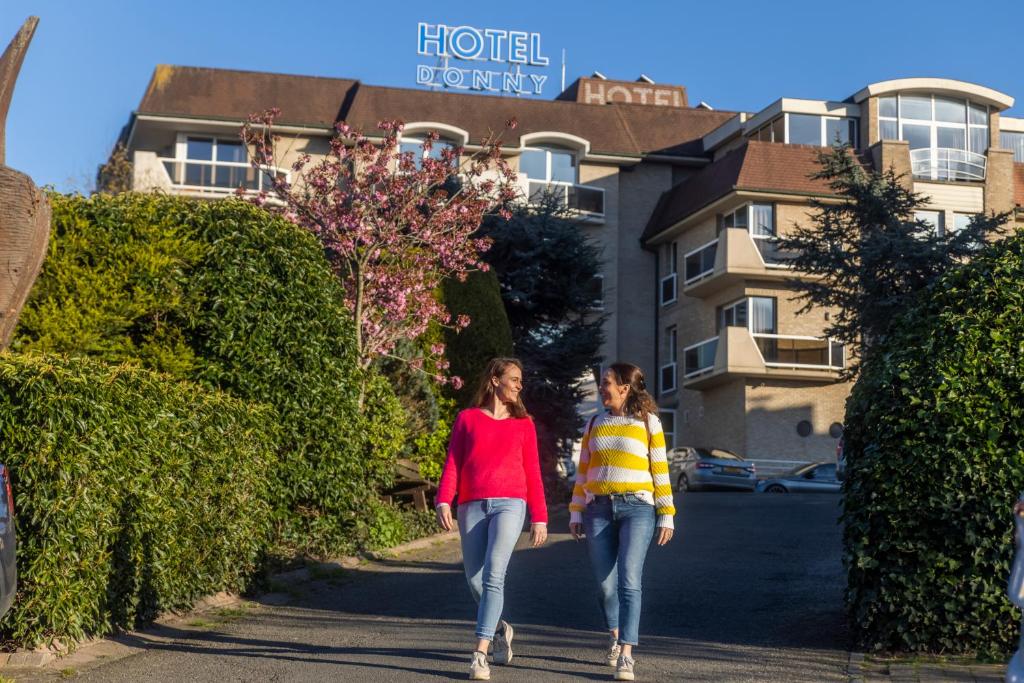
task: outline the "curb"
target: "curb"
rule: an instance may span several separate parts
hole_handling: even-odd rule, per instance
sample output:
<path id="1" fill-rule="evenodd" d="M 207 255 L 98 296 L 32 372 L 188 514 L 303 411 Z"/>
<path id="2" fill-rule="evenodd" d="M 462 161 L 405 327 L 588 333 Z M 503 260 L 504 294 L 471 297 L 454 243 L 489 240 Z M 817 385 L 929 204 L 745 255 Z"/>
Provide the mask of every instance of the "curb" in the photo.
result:
<path id="1" fill-rule="evenodd" d="M 343 556 L 320 562 L 307 561 L 307 566 L 271 575 L 268 579 L 286 583 L 300 583 L 313 579 L 317 568 L 355 568 L 369 561 L 394 559 L 406 553 L 458 539 L 458 531 L 452 530 L 413 540 L 384 550 L 370 552 L 362 556 Z M 105 649 L 118 645 L 111 637 L 116 633 L 109 636 L 92 638 L 79 642 L 72 652 L 58 644 L 51 647 L 31 650 L 19 650 L 9 653 L 0 653 L 0 671 L 7 669 L 39 669 L 68 656 L 75 657 L 79 666 L 101 658 L 107 658 L 106 654 L 94 656 L 90 655 L 91 650 Z M 199 616 L 216 609 L 238 606 L 246 602 L 239 594 L 220 592 L 200 599 L 188 610 L 164 613 L 154 620 L 151 627 L 168 626 Z M 143 631 L 125 631 L 124 635 L 147 632 Z M 257 595 L 272 595 L 268 591 Z"/>

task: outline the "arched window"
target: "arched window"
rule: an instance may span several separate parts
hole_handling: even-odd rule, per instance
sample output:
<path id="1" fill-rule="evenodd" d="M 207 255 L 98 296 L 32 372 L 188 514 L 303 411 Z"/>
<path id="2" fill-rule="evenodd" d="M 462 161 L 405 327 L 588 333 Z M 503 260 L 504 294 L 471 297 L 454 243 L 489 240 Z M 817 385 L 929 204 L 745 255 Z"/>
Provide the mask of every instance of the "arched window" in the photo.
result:
<path id="1" fill-rule="evenodd" d="M 545 146 L 531 147 L 524 149 L 520 158 L 520 172 L 529 177 L 531 183 L 563 183 L 574 184 L 578 182 L 578 167 L 575 153 L 571 150 L 555 146 Z"/>
<path id="2" fill-rule="evenodd" d="M 430 151 L 424 152 L 424 143 L 426 139 L 426 135 L 415 135 L 404 136 L 400 139 L 399 146 L 399 152 L 403 153 L 412 152 L 417 169 L 421 167 L 423 158 L 431 158 L 437 160 L 442 160 L 442 152 L 446 149 L 450 149 L 456 146 L 454 142 L 444 138 L 440 138 L 432 142 Z"/>

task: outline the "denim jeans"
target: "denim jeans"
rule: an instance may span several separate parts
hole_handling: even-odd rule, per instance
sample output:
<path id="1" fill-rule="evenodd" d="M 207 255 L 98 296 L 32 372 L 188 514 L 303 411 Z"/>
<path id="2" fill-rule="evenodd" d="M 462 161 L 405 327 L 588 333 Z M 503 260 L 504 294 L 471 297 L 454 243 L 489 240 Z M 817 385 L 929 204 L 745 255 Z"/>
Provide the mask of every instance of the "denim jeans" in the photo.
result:
<path id="1" fill-rule="evenodd" d="M 655 507 L 631 494 L 611 496 L 599 496 L 586 506 L 582 517 L 592 569 L 600 586 L 601 604 L 608 630 L 619 629 L 619 643 L 637 645 L 641 609 L 643 565 L 655 530 Z"/>
<path id="2" fill-rule="evenodd" d="M 478 606 L 476 638 L 492 640 L 503 609 L 505 574 L 510 557 L 523 529 L 526 512 L 525 500 L 514 498 L 491 498 L 460 503 L 458 507 L 458 518 L 465 573 L 472 595 Z"/>

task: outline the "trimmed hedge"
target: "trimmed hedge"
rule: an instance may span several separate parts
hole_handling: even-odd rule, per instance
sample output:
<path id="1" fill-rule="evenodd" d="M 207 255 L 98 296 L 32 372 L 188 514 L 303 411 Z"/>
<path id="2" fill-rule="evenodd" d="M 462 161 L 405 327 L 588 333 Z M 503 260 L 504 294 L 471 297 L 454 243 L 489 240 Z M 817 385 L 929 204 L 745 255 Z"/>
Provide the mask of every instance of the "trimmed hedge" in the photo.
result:
<path id="1" fill-rule="evenodd" d="M 845 444 L 848 460 L 844 513 L 844 557 L 849 573 L 847 599 L 853 628 L 860 646 L 873 649 L 992 654 L 1014 650 L 1021 616 L 1004 595 L 1014 549 L 1012 505 L 1024 487 L 1024 233 L 1019 233 L 980 252 L 969 264 L 950 272 L 895 324 L 894 333 L 873 352 L 853 390 L 847 406 Z"/>
<path id="2" fill-rule="evenodd" d="M 267 543 L 271 511 L 267 501 L 268 476 L 277 469 L 274 450 L 279 435 L 271 409 L 140 368 L 112 367 L 94 360 L 0 354 L 0 428 L 6 464 L 11 468 L 17 515 L 19 587 L 15 605 L 2 622 L 4 638 L 27 646 L 56 638 L 65 643 L 150 620 L 160 611 L 188 607 L 204 594 L 244 588 Z"/>
<path id="3" fill-rule="evenodd" d="M 356 364 L 352 319 L 342 304 L 343 292 L 314 237 L 292 224 L 241 200 L 200 201 L 175 196 L 125 194 L 90 197 L 51 195 L 53 227 L 48 256 L 20 320 L 11 350 L 56 352 L 97 357 L 112 362 L 133 362 L 276 408 L 281 433 L 279 466 L 272 472 L 276 536 L 289 550 L 321 556 L 348 551 L 361 536 L 359 518 L 366 497 L 392 480 L 394 458 L 401 446 L 401 410 L 388 386 L 370 377 L 364 411 L 359 411 L 358 396 L 363 377 Z"/>

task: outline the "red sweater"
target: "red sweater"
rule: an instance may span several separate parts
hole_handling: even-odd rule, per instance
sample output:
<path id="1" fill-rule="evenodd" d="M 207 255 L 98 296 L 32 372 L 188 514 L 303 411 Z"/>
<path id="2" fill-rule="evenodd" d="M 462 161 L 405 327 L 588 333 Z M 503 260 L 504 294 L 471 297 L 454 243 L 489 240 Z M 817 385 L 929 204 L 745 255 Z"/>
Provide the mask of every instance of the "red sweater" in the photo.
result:
<path id="1" fill-rule="evenodd" d="M 535 426 L 530 418 L 495 419 L 478 407 L 460 411 L 454 423 L 447 458 L 436 499 L 438 504 L 446 503 L 450 505 L 457 492 L 460 503 L 489 498 L 518 498 L 526 501 L 532 523 L 547 522 L 547 512 L 540 470 Z"/>

